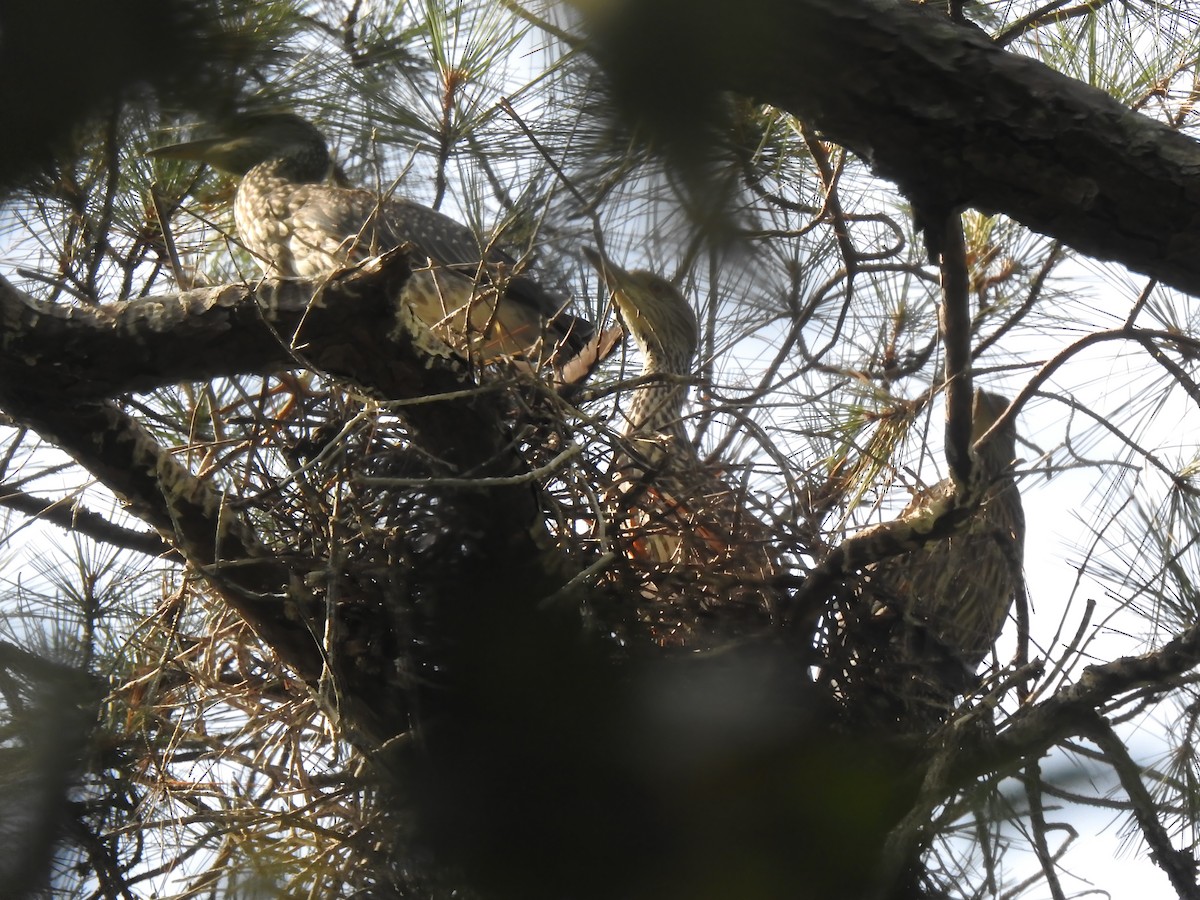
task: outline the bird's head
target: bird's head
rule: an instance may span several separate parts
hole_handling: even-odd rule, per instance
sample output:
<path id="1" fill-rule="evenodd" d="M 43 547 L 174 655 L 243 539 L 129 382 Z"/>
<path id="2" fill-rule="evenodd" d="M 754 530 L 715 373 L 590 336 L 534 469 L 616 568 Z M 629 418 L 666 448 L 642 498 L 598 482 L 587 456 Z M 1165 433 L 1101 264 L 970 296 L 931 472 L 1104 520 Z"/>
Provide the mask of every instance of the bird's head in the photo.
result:
<path id="1" fill-rule="evenodd" d="M 234 175 L 244 175 L 255 166 L 270 160 L 281 159 L 310 166 L 315 180 L 323 178 L 330 168 L 330 158 L 324 137 L 318 129 L 306 120 L 292 113 L 268 113 L 238 117 L 223 123 L 212 137 L 157 148 L 149 151 L 147 155 L 162 158 L 197 160 Z"/>
<path id="2" fill-rule="evenodd" d="M 974 394 L 972 413 L 972 443 L 980 438 L 990 429 L 1006 410 L 1010 403 L 1009 399 L 999 394 L 977 389 Z"/>
<path id="3" fill-rule="evenodd" d="M 978 389 L 974 393 L 972 413 L 972 444 L 977 443 L 992 427 L 1000 418 L 1010 404 L 1009 399 L 1002 395 Z M 1014 419 L 1009 419 L 1003 428 L 991 436 L 982 451 L 981 459 L 996 468 L 1007 469 L 1011 465 L 1016 453 L 1016 428 Z"/>
<path id="4" fill-rule="evenodd" d="M 584 248 L 585 257 L 598 272 L 612 293 L 613 300 L 624 323 L 646 358 L 659 361 L 680 374 L 687 374 L 699 343 L 699 329 L 696 315 L 688 302 L 674 285 L 655 273 L 640 270 L 625 271 L 591 248 Z"/>

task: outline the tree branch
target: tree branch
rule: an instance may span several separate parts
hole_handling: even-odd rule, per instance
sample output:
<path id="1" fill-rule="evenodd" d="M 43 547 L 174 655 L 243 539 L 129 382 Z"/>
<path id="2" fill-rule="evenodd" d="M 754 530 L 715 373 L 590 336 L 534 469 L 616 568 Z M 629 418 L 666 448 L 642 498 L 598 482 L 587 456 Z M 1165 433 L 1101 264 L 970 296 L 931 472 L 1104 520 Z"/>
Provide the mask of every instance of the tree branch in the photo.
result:
<path id="1" fill-rule="evenodd" d="M 951 477 L 959 490 L 964 489 L 971 477 L 972 405 L 973 401 L 971 365 L 971 332 L 969 274 L 961 215 L 954 211 L 929 227 L 939 229 L 940 263 L 942 297 L 939 312 L 940 328 L 945 349 L 946 416 L 945 433 L 945 452 Z"/>
<path id="2" fill-rule="evenodd" d="M 1189 852 L 1175 849 L 1166 828 L 1160 820 L 1156 804 L 1142 781 L 1141 771 L 1112 727 L 1104 718 L 1096 713 L 1092 725 L 1085 732 L 1097 745 L 1116 773 L 1132 805 L 1134 815 L 1151 850 L 1151 856 L 1164 871 L 1180 898 L 1195 900 L 1200 897 L 1200 888 L 1197 884 L 1197 862 Z"/>
<path id="3" fill-rule="evenodd" d="M 407 264 L 399 257 L 373 260 L 332 280 L 264 280 L 255 285 L 233 284 L 92 307 L 74 307 L 39 302 L 0 278 L 0 330 L 6 352 L 0 356 L 0 380 L 27 395 L 58 397 L 69 393 L 74 400 L 99 399 L 185 381 L 274 371 L 308 364 L 347 365 L 366 352 L 354 352 L 354 347 L 380 348 L 396 326 L 395 306 L 385 291 L 375 290 L 381 277 L 397 280 L 397 289 L 407 277 Z M 357 375 L 372 378 L 373 364 Z"/>
<path id="4" fill-rule="evenodd" d="M 784 621 L 795 634 L 807 635 L 825 608 L 825 601 L 838 580 L 876 562 L 918 549 L 928 543 L 949 537 L 971 517 L 983 497 L 956 490 L 921 508 L 914 514 L 867 528 L 845 539 L 810 571 L 791 598 L 784 612 Z"/>
<path id="5" fill-rule="evenodd" d="M 0 484 L 0 505 L 23 513 L 27 516 L 51 523 L 65 530 L 83 534 L 99 542 L 156 557 L 174 558 L 177 562 L 180 558 L 170 545 L 154 532 L 142 531 L 121 527 L 95 512 L 81 507 L 73 502 L 61 500 L 52 501 Z"/>
<path id="6" fill-rule="evenodd" d="M 619 92 L 633 105 L 640 101 L 672 123 L 671 108 L 699 109 L 696 99 L 730 89 L 773 104 L 813 123 L 828 138 L 849 147 L 921 207 L 951 210 L 967 206 L 1007 215 L 1097 258 L 1114 260 L 1187 292 L 1200 293 L 1200 223 L 1195 198 L 1200 189 L 1200 145 L 1168 126 L 1131 111 L 1105 93 L 994 44 L 980 29 L 957 24 L 924 7 L 890 0 L 754 0 L 733 6 L 718 0 L 647 0 L 637 3 L 599 5 L 605 16 L 592 19 L 595 53 L 607 67 Z"/>
<path id="7" fill-rule="evenodd" d="M 1200 624 L 1196 624 L 1156 651 L 1138 656 L 1123 657 L 1107 663 L 1087 667 L 1077 682 L 1061 689 L 1042 702 L 1022 709 L 1013 716 L 998 735 L 978 738 L 955 759 L 953 783 L 963 785 L 984 774 L 1004 771 L 1019 766 L 1022 760 L 1038 757 L 1052 746 L 1074 736 L 1090 735 L 1097 711 L 1123 694 L 1153 686 L 1164 693 L 1172 689 L 1174 679 L 1200 664 Z"/>
<path id="8" fill-rule="evenodd" d="M 398 250 L 318 282 L 267 281 L 254 288 L 234 285 L 94 309 L 48 308 L 0 282 L 0 339 L 7 351 L 0 359 L 0 408 L 66 452 L 120 498 L 208 579 L 214 591 L 319 694 L 363 751 L 371 752 L 408 727 L 408 683 L 382 684 L 352 658 L 328 659 L 322 641 L 327 610 L 305 579 L 328 568 L 329 560 L 280 554 L 263 544 L 242 512 L 227 502 L 221 483 L 192 474 L 135 419 L 103 396 L 193 378 L 307 366 L 349 378 L 388 400 L 423 399 L 402 409 L 410 430 L 434 465 L 435 475 L 490 479 L 455 506 L 464 536 L 486 550 L 492 565 L 459 576 L 481 582 L 511 576 L 513 601 L 533 606 L 552 589 L 525 575 L 539 570 L 548 584 L 558 575 L 544 564 L 545 530 L 534 489 L 521 477 L 527 469 L 489 395 L 473 389 L 470 366 L 422 323 L 403 296 L 410 269 Z M 324 692 L 331 674 L 335 691 Z M 469 599 L 483 595 L 478 585 Z"/>

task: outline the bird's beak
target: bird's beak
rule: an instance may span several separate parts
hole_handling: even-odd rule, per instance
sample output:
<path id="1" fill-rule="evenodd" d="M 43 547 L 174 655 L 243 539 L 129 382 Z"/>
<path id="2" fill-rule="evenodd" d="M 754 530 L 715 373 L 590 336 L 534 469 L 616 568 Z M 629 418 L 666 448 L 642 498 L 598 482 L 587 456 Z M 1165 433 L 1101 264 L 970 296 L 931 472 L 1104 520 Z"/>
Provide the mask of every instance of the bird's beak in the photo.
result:
<path id="1" fill-rule="evenodd" d="M 212 155 L 213 151 L 224 143 L 226 139 L 222 138 L 210 138 L 169 145 L 148 150 L 145 155 L 148 157 L 205 161 Z"/>
<path id="2" fill-rule="evenodd" d="M 614 302 L 619 312 L 624 316 L 636 311 L 629 307 L 627 298 L 628 294 L 627 289 L 631 281 L 631 277 L 629 273 L 609 260 L 598 251 L 590 247 L 585 246 L 581 250 L 589 263 L 595 269 L 612 294 Z"/>

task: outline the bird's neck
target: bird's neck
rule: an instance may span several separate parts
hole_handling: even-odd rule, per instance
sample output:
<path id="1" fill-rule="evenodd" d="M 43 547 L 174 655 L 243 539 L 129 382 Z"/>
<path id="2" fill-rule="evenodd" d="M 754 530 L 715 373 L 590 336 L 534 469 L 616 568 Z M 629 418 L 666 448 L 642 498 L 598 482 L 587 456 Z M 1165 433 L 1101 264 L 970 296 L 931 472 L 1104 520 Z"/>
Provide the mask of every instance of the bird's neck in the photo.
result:
<path id="1" fill-rule="evenodd" d="M 323 158 L 327 170 L 328 156 L 294 154 L 266 160 L 252 167 L 243 177 L 237 189 L 234 204 L 234 220 L 240 240 L 258 260 L 268 274 L 287 277 L 316 275 L 313 265 L 305 265 L 294 258 L 290 239 L 291 227 L 284 221 L 294 214 L 295 196 L 307 190 L 306 185 L 322 181 L 326 173 L 318 159 Z M 323 258 L 315 268 L 322 270 L 336 268 L 336 263 Z"/>
<path id="2" fill-rule="evenodd" d="M 320 183 L 328 177 L 333 166 L 328 154 L 323 148 L 311 147 L 295 147 L 277 156 L 256 164 L 244 176 L 243 181 L 247 180 L 264 182 L 273 181 L 281 181 L 291 183 Z"/>
<path id="3" fill-rule="evenodd" d="M 289 171 L 286 160 L 278 159 L 265 161 L 253 167 L 243 176 L 238 186 L 235 202 L 235 213 L 239 218 L 239 227 L 241 226 L 240 217 L 247 212 L 261 216 L 270 209 L 269 198 L 292 185 L 303 183 L 294 177 Z"/>
<path id="4" fill-rule="evenodd" d="M 1015 430 L 1011 429 L 996 434 L 982 448 L 982 452 L 973 450 L 972 455 L 974 470 L 973 476 L 986 483 L 1005 478 L 1012 480 L 1013 466 L 1016 454 L 1016 441 Z"/>
<path id="5" fill-rule="evenodd" d="M 682 380 L 688 373 L 689 361 L 670 358 L 657 349 L 638 342 L 644 360 L 640 377 L 647 380 L 634 390 L 624 414 L 626 421 L 623 433 L 627 439 L 661 442 L 665 437 L 690 447 L 690 441 L 683 427 L 681 415 L 689 386 Z"/>

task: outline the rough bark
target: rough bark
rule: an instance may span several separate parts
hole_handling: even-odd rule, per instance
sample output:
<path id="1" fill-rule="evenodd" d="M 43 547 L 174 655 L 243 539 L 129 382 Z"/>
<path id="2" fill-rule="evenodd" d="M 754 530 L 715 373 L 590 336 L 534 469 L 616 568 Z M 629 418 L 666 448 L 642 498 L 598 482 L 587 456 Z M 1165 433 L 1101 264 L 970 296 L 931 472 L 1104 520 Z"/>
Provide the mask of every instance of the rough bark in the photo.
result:
<path id="1" fill-rule="evenodd" d="M 634 102 L 688 109 L 704 109 L 703 102 L 683 103 L 679 97 L 733 90 L 776 105 L 815 124 L 826 137 L 852 149 L 911 198 L 928 220 L 962 206 L 1002 213 L 1097 258 L 1115 261 L 1190 293 L 1200 289 L 1200 145 L 1163 124 L 1129 110 L 1107 94 L 992 43 L 981 30 L 952 22 L 929 8 L 892 0 L 757 0 L 732 6 L 719 1 L 650 0 L 602 8 L 606 15 L 593 21 L 597 52 L 612 73 L 619 93 L 643 95 Z"/>
<path id="2" fill-rule="evenodd" d="M 306 586 L 306 578 L 328 562 L 281 552 L 259 538 L 252 524 L 214 481 L 196 476 L 112 399 L 115 395 L 191 379 L 282 370 L 302 365 L 349 378 L 377 396 L 393 400 L 422 399 L 404 410 L 406 419 L 438 474 L 461 478 L 492 477 L 487 489 L 469 490 L 457 508 L 462 529 L 492 562 L 466 574 L 462 593 L 477 597 L 513 572 L 514 603 L 530 604 L 549 592 L 541 538 L 545 531 L 530 484 L 505 478 L 526 471 L 489 396 L 475 392 L 470 367 L 399 302 L 409 269 L 402 253 L 395 252 L 319 282 L 269 281 L 254 285 L 229 285 L 95 308 L 51 308 L 0 280 L 0 408 L 68 454 L 125 502 L 132 513 L 154 528 L 313 689 L 321 688 L 331 664 L 319 641 L 323 607 Z M 368 753 L 407 728 L 407 687 L 366 682 L 350 659 L 332 673 L 339 692 L 329 709 Z M 514 577 L 542 571 L 542 580 Z"/>

